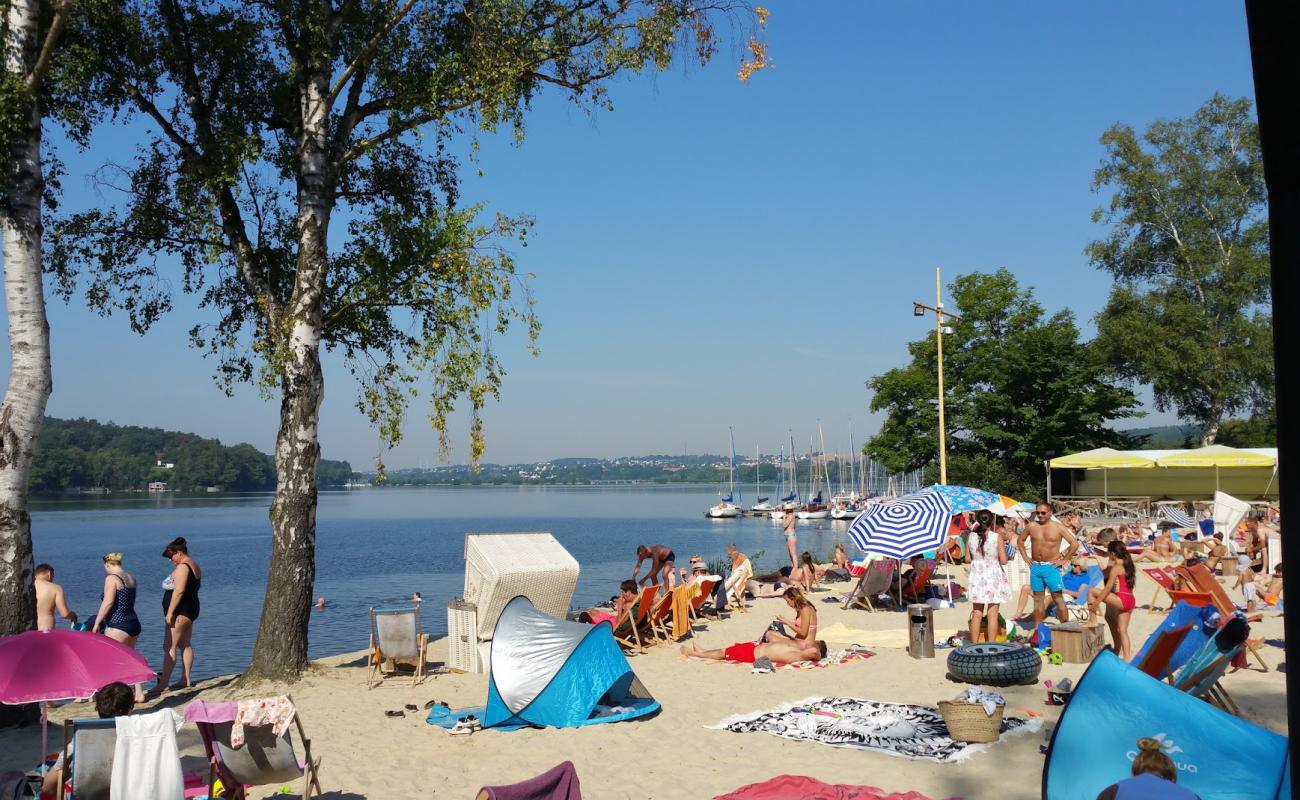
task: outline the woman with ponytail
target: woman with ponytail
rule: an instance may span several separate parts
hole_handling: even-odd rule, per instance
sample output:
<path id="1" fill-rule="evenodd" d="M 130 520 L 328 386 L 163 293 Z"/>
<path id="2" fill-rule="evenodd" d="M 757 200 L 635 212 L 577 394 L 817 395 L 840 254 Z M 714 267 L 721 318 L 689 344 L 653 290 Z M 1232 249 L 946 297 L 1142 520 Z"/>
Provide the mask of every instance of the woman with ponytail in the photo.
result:
<path id="1" fill-rule="evenodd" d="M 1132 777 L 1108 786 L 1097 796 L 1097 800 L 1200 800 L 1196 794 L 1176 784 L 1177 770 L 1174 761 L 1163 752 L 1161 740 L 1145 737 L 1137 741 L 1137 752 L 1129 754 L 1132 759 Z"/>
<path id="2" fill-rule="evenodd" d="M 1091 627 L 1097 625 L 1096 614 L 1101 605 L 1105 604 L 1105 617 L 1121 658 L 1127 662 L 1131 657 L 1128 627 L 1132 612 L 1136 604 L 1132 589 L 1135 582 L 1135 566 L 1122 541 L 1114 540 L 1107 545 L 1108 561 L 1103 584 L 1090 590 L 1088 603 L 1089 609 L 1089 620 L 1087 624 Z"/>

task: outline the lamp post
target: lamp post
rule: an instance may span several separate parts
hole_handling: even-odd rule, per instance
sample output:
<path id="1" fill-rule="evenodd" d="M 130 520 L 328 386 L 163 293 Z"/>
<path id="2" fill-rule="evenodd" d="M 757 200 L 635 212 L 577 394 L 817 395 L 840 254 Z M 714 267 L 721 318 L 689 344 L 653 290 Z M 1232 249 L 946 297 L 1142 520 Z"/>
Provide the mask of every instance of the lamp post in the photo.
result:
<path id="1" fill-rule="evenodd" d="M 938 365 L 937 369 L 938 385 L 938 430 L 939 444 L 940 484 L 946 486 L 946 435 L 943 368 L 943 335 L 952 333 L 951 329 L 944 326 L 945 317 L 953 322 L 961 322 L 960 316 L 943 310 L 940 269 L 936 266 L 936 305 L 932 306 L 918 302 L 913 303 L 914 316 L 924 316 L 928 312 L 934 312 L 936 321 L 936 333 Z"/>

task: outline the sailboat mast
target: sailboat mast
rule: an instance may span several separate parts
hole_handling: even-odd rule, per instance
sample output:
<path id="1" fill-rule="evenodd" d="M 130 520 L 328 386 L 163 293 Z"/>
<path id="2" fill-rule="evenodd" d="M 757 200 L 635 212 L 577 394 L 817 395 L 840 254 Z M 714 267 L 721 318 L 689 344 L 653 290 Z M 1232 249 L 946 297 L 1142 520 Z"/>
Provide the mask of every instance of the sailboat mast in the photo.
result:
<path id="1" fill-rule="evenodd" d="M 730 492 L 735 498 L 735 456 L 734 433 L 734 429 L 729 428 L 731 455 L 729 475 L 729 486 Z"/>

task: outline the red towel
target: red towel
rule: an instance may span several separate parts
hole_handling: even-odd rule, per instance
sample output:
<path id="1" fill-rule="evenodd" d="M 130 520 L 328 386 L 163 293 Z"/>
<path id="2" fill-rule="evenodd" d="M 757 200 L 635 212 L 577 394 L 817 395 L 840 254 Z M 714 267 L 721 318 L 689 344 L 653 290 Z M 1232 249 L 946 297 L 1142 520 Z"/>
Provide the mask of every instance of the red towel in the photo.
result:
<path id="1" fill-rule="evenodd" d="M 533 778 L 514 784 L 491 787 L 482 787 L 481 792 L 485 792 L 490 800 L 581 800 L 581 794 L 579 780 L 572 762 L 565 761 L 548 771 Z"/>
<path id="2" fill-rule="evenodd" d="M 727 794 L 717 796 L 714 800 L 787 800 L 794 797 L 803 800 L 931 800 L 926 796 L 916 792 L 890 793 L 876 787 L 862 785 L 828 784 L 807 776 L 781 775 L 764 782 L 747 785 Z"/>

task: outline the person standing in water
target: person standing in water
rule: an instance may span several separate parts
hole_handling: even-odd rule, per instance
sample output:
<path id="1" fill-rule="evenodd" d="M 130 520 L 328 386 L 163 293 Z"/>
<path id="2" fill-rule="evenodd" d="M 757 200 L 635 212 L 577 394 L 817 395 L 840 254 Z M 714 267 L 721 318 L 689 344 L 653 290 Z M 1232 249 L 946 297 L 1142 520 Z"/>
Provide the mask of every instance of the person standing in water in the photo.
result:
<path id="1" fill-rule="evenodd" d="M 797 521 L 792 505 L 788 504 L 784 508 L 784 513 L 782 519 L 782 533 L 784 537 L 790 559 L 792 569 L 798 566 L 797 555 L 797 537 L 796 533 Z"/>
<path id="2" fill-rule="evenodd" d="M 163 605 L 165 626 L 163 667 L 159 677 L 159 691 L 171 688 L 187 688 L 192 686 L 193 649 L 191 644 L 193 628 L 200 612 L 199 595 L 202 570 L 188 554 L 186 538 L 177 536 L 164 550 L 162 555 L 175 565 L 170 577 L 171 587 L 164 584 Z M 178 650 L 182 667 L 183 682 L 175 687 L 168 686 L 172 671 L 177 662 Z"/>
<path id="3" fill-rule="evenodd" d="M 53 630 L 56 626 L 55 613 L 75 625 L 79 617 L 67 606 L 63 586 L 53 582 L 55 569 L 49 564 L 41 563 L 36 566 L 34 575 L 35 581 L 37 616 L 37 631 Z"/>
<path id="4" fill-rule="evenodd" d="M 111 552 L 103 555 L 103 566 L 106 573 L 102 601 L 94 621 L 94 630 L 134 649 L 141 631 L 141 625 L 134 608 L 137 590 L 137 581 L 122 567 L 123 555 L 119 552 Z M 141 684 L 134 684 L 134 701 L 139 704 L 145 700 Z"/>

